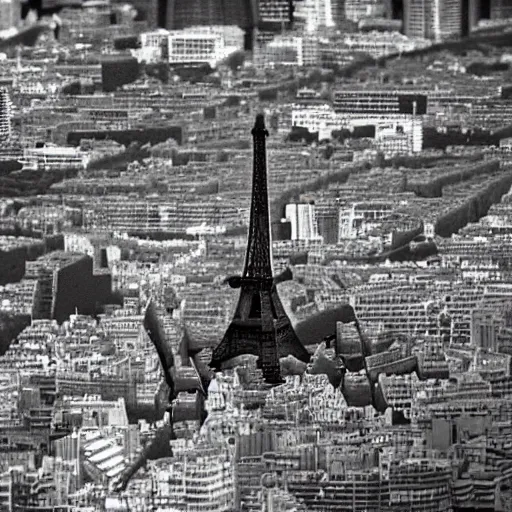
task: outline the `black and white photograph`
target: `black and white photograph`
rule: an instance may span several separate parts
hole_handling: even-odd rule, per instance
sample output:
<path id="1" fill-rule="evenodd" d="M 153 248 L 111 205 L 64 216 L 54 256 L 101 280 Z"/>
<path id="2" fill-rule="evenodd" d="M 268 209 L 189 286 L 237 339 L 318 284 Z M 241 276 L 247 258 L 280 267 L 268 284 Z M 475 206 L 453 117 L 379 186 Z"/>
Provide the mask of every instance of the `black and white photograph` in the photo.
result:
<path id="1" fill-rule="evenodd" d="M 512 512 L 512 0 L 0 0 L 0 512 Z"/>

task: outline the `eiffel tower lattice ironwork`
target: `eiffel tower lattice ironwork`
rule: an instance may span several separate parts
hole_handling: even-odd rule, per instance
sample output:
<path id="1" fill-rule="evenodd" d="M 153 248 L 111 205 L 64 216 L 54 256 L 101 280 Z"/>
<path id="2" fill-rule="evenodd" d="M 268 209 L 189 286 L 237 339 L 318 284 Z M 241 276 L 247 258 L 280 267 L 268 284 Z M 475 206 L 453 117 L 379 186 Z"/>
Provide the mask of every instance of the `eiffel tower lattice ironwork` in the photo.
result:
<path id="1" fill-rule="evenodd" d="M 309 362 L 310 355 L 297 336 L 285 311 L 278 294 L 272 268 L 270 223 L 267 184 L 266 149 L 266 139 L 268 132 L 265 127 L 263 114 L 258 114 L 252 133 L 254 148 L 252 196 L 248 242 L 242 277 L 228 279 L 231 288 L 240 288 L 240 297 L 232 320 L 220 344 L 214 349 L 210 366 L 216 370 L 220 370 L 222 364 L 240 355 L 251 354 L 258 356 L 258 365 L 262 370 L 263 376 L 268 383 L 275 385 L 283 382 L 280 370 L 280 358 L 291 355 L 304 362 Z"/>

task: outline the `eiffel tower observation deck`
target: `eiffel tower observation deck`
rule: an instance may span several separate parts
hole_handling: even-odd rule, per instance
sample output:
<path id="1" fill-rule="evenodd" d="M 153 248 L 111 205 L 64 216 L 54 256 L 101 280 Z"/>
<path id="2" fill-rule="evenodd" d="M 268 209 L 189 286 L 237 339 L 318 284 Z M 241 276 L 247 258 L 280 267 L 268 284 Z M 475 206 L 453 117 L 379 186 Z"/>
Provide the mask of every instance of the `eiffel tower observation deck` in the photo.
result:
<path id="1" fill-rule="evenodd" d="M 268 384 L 277 385 L 283 382 L 280 370 L 280 359 L 289 355 L 307 363 L 311 357 L 298 338 L 285 311 L 278 294 L 272 267 L 270 222 L 267 183 L 266 148 L 266 139 L 268 132 L 265 127 L 264 115 L 258 114 L 252 131 L 253 141 L 253 177 L 250 219 L 247 248 L 242 276 L 227 280 L 232 288 L 240 288 L 240 297 L 232 320 L 221 342 L 214 350 L 210 366 L 218 372 L 226 362 L 245 354 L 251 354 L 259 357 L 258 364 Z"/>

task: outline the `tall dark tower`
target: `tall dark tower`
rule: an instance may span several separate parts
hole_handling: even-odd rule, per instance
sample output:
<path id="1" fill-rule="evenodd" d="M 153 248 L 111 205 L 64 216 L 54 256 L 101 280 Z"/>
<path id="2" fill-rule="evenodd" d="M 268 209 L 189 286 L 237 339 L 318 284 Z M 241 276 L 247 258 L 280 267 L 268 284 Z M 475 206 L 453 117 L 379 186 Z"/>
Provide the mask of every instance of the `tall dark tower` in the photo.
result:
<path id="1" fill-rule="evenodd" d="M 252 131 L 254 148 L 252 198 L 247 249 L 242 277 L 232 278 L 228 281 L 231 287 L 241 289 L 238 303 L 233 319 L 220 343 L 213 352 L 211 367 L 220 371 L 222 363 L 244 354 L 251 354 L 259 356 L 258 364 L 266 381 L 272 385 L 283 383 L 280 373 L 280 358 L 291 355 L 304 362 L 309 362 L 310 356 L 298 338 L 293 329 L 280 300 L 272 270 L 270 224 L 267 185 L 266 154 L 266 139 L 268 132 L 265 127 L 263 114 L 256 117 L 255 125 Z"/>
<path id="2" fill-rule="evenodd" d="M 160 2 L 165 3 L 165 28 L 170 29 L 181 29 L 196 25 L 236 25 L 245 30 L 253 27 L 257 21 L 255 18 L 257 11 L 253 0 L 160 0 Z"/>

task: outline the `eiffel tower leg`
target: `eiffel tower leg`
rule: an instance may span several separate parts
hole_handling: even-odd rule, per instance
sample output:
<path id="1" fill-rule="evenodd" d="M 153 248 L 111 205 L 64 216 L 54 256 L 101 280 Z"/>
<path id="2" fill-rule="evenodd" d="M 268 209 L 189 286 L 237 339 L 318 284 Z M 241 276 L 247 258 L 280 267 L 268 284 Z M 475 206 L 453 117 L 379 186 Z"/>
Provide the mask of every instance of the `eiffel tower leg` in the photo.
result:
<path id="1" fill-rule="evenodd" d="M 285 381 L 281 377 L 280 363 L 274 335 L 270 335 L 263 338 L 260 345 L 261 349 L 258 365 L 261 369 L 266 382 L 273 385 L 281 384 Z"/>

